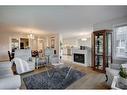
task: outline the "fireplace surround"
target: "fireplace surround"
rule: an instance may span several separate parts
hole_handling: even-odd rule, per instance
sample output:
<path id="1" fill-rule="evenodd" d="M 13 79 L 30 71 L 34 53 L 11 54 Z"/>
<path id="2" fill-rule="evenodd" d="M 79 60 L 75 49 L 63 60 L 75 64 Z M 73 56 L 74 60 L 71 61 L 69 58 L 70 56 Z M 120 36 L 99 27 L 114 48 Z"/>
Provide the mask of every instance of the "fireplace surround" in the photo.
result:
<path id="1" fill-rule="evenodd" d="M 84 64 L 85 64 L 85 54 L 80 54 L 74 53 L 74 61 L 77 62 Z"/>

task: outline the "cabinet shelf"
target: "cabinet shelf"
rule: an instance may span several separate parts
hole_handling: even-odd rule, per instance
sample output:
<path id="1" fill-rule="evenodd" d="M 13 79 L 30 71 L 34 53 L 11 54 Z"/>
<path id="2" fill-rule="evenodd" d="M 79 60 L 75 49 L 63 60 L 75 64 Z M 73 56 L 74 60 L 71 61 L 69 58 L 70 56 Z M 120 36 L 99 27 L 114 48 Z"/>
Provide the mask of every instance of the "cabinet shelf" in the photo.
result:
<path id="1" fill-rule="evenodd" d="M 103 56 L 103 54 L 97 54 L 94 56 Z"/>

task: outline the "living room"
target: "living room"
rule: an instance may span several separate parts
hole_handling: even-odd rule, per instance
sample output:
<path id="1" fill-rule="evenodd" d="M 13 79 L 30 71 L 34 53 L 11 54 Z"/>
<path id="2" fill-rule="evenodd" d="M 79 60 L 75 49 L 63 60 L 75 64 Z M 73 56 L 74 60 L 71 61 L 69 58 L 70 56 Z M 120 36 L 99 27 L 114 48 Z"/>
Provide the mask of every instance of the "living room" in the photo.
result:
<path id="1" fill-rule="evenodd" d="M 127 85 L 123 83 L 122 88 L 116 87 L 116 78 L 118 81 L 119 70 L 122 63 L 126 63 L 126 37 L 127 25 L 126 27 L 127 19 L 127 6 L 0 6 L 0 51 L 0 89 L 56 89 L 111 89 L 126 89 Z M 114 64 L 118 66 L 116 67 L 112 66 Z M 114 68 L 110 69 L 110 65 Z M 126 66 L 122 65 L 125 69 Z"/>

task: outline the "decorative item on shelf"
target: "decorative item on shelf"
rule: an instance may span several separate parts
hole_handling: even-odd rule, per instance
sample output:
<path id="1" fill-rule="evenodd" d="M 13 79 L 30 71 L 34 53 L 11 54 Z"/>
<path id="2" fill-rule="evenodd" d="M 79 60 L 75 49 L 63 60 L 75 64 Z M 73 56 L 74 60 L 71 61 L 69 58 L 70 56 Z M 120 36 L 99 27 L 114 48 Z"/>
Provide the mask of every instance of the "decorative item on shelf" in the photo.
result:
<path id="1" fill-rule="evenodd" d="M 39 52 L 36 50 L 32 50 L 32 57 L 36 57 L 39 56 Z"/>

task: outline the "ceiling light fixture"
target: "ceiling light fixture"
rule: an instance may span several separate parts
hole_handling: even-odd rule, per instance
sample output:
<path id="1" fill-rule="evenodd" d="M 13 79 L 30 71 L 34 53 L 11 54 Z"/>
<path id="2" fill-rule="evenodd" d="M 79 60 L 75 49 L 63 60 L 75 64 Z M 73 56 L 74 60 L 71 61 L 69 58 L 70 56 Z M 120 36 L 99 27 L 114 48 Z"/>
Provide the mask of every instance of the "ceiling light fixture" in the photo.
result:
<path id="1" fill-rule="evenodd" d="M 27 38 L 34 39 L 34 37 L 33 33 L 31 33 L 27 36 L 29 37 Z"/>
<path id="2" fill-rule="evenodd" d="M 80 39 L 83 41 L 84 41 L 88 40 L 85 38 Z"/>

